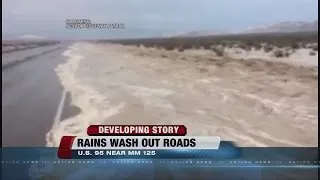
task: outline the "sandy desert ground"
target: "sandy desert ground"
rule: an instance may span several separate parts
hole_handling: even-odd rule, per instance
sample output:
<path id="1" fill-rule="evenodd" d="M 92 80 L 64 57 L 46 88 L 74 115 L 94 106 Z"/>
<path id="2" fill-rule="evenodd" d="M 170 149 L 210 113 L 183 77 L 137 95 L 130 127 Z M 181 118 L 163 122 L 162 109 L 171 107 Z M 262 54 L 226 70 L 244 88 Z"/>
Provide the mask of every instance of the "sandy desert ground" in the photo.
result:
<path id="1" fill-rule="evenodd" d="M 188 129 L 188 135 L 221 136 L 223 140 L 234 141 L 240 146 L 317 146 L 318 120 L 318 54 L 310 58 L 308 53 L 303 54 L 303 50 L 297 55 L 290 59 L 283 58 L 277 60 L 273 57 L 264 56 L 258 53 L 245 57 L 237 58 L 231 52 L 229 57 L 217 57 L 202 50 L 180 52 L 121 45 L 101 44 L 78 43 L 71 46 L 64 54 L 68 59 L 65 64 L 58 66 L 56 71 L 65 90 L 71 92 L 73 105 L 81 108 L 81 113 L 63 121 L 53 129 L 54 137 L 48 140 L 47 146 L 58 146 L 61 135 L 86 135 L 86 128 L 91 124 L 185 124 Z"/>

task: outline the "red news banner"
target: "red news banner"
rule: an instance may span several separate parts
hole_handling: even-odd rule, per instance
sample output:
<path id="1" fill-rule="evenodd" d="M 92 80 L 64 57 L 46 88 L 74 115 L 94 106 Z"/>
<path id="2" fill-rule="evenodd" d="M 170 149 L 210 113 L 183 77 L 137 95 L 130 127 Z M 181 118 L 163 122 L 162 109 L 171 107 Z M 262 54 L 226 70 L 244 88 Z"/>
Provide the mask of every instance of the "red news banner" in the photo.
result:
<path id="1" fill-rule="evenodd" d="M 183 125 L 92 125 L 87 128 L 87 134 L 90 136 L 142 136 L 185 136 L 187 133 L 187 128 Z"/>
<path id="2" fill-rule="evenodd" d="M 87 134 L 90 136 L 185 136 L 187 133 L 187 128 L 183 125 L 92 125 L 87 128 Z M 72 146 L 77 136 L 65 136 L 61 138 L 58 153 L 58 157 L 63 159 L 67 159 L 71 158 L 72 150 Z"/>
<path id="3" fill-rule="evenodd" d="M 109 158 L 114 155 L 119 155 L 119 157 L 132 157 L 129 153 L 133 152 L 142 153 L 143 156 L 136 156 L 139 157 L 147 157 L 151 156 L 155 157 L 171 157 L 161 150 L 172 149 L 218 149 L 220 142 L 220 137 L 201 137 L 186 136 L 187 132 L 187 128 L 183 125 L 92 125 L 87 128 L 87 136 L 80 137 L 74 136 L 62 136 L 58 151 L 58 157 L 62 159 L 83 158 Z"/>

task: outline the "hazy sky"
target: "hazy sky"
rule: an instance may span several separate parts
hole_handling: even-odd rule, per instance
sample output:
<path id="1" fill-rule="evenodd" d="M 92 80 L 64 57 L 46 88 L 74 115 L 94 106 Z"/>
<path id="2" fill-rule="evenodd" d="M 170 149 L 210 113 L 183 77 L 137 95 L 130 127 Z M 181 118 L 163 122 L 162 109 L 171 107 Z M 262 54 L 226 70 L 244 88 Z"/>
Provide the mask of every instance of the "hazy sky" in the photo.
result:
<path id="1" fill-rule="evenodd" d="M 2 28 L 4 34 L 29 34 L 42 36 L 61 37 L 108 37 L 151 36 L 173 34 L 184 32 L 203 30 L 222 31 L 228 30 L 231 31 L 278 22 L 278 21 L 295 20 L 312 21 L 317 19 L 318 15 L 318 0 L 2 0 L 3 9 L 2 16 L 3 24 Z M 65 19 L 70 18 L 86 18 L 99 23 L 109 23 L 116 22 L 125 24 L 126 29 L 122 30 L 112 30 L 108 29 L 100 30 L 65 30 Z"/>

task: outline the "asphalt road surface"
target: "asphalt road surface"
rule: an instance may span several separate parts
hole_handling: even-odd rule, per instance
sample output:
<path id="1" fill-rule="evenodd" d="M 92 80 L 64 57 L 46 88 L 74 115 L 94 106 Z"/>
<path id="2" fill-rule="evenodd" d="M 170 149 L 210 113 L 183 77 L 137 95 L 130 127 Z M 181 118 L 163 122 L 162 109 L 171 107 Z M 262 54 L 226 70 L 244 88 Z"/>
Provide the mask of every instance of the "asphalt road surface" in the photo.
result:
<path id="1" fill-rule="evenodd" d="M 67 46 L 62 44 L 58 45 L 42 47 L 38 48 L 2 54 L 2 147 L 12 147 L 45 146 L 45 140 L 46 134 L 52 126 L 62 94 L 62 88 L 54 70 L 57 65 L 63 62 L 65 58 L 61 55 Z"/>

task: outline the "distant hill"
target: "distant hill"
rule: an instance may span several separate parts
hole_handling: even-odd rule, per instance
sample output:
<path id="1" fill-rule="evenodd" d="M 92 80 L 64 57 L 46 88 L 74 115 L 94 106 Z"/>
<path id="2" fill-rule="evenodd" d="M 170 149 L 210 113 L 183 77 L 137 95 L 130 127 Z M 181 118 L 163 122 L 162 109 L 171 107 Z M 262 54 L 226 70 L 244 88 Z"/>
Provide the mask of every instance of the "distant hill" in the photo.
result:
<path id="1" fill-rule="evenodd" d="M 12 40 L 17 41 L 38 41 L 49 40 L 46 37 L 28 34 L 22 35 L 17 35 L 7 34 L 3 34 L 2 36 L 2 40 L 5 41 L 14 41 Z"/>
<path id="2" fill-rule="evenodd" d="M 27 34 L 25 35 L 20 36 L 17 38 L 21 39 L 34 40 L 42 40 L 47 38 L 42 36 L 32 35 Z"/>
<path id="3" fill-rule="evenodd" d="M 175 37 L 192 37 L 203 36 L 216 35 L 233 34 L 254 33 L 285 32 L 295 32 L 314 31 L 318 31 L 318 20 L 312 22 L 298 21 L 285 21 L 259 27 L 248 28 L 244 30 L 238 31 L 224 31 L 219 32 L 213 31 L 194 31 L 178 35 L 175 35 Z"/>
<path id="4" fill-rule="evenodd" d="M 216 35 L 220 35 L 227 34 L 231 33 L 226 31 L 225 32 L 213 31 L 193 31 L 191 32 L 190 32 L 183 34 L 178 35 L 179 38 L 179 36 L 188 37 L 203 36 Z"/>
<path id="5" fill-rule="evenodd" d="M 258 33 L 277 32 L 294 32 L 313 31 L 318 31 L 318 20 L 312 22 L 298 21 L 286 21 L 280 22 L 273 24 L 260 27 L 250 28 L 244 31 L 246 33 Z"/>

